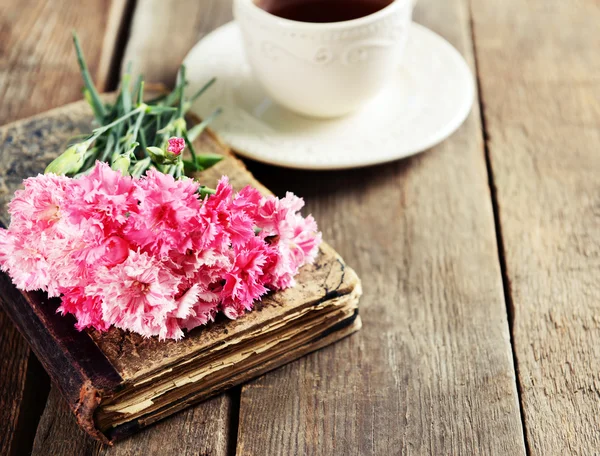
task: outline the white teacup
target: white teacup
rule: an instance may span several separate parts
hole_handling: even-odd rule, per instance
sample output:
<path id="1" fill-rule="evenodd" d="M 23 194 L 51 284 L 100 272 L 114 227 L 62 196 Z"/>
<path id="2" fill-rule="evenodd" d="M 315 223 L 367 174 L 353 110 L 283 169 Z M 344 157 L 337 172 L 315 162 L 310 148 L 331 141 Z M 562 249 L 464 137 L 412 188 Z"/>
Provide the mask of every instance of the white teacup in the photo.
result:
<path id="1" fill-rule="evenodd" d="M 280 104 L 295 112 L 312 117 L 336 117 L 354 111 L 376 94 L 394 74 L 407 39 L 408 29 L 411 20 L 413 0 L 396 0 L 375 13 L 355 19 L 339 22 L 317 23 L 283 19 L 260 8 L 255 2 L 261 0 L 234 0 L 234 16 L 241 29 L 247 57 L 256 77 L 269 95 Z"/>

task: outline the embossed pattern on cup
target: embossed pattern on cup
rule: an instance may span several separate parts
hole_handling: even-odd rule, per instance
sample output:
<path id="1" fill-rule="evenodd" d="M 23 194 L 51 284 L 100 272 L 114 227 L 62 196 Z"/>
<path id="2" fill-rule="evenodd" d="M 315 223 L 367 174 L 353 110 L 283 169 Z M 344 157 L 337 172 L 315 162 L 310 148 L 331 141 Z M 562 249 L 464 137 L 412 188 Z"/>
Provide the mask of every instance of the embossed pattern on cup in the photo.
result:
<path id="1" fill-rule="evenodd" d="M 234 15 L 242 32 L 247 58 L 257 79 L 272 98 L 280 104 L 295 112 L 312 117 L 335 117 L 354 111 L 377 93 L 394 73 L 398 65 L 406 42 L 412 11 L 412 2 L 408 0 L 396 0 L 378 12 L 361 18 L 343 22 L 327 23 L 310 23 L 293 21 L 277 17 L 261 9 L 250 0 L 234 0 Z"/>

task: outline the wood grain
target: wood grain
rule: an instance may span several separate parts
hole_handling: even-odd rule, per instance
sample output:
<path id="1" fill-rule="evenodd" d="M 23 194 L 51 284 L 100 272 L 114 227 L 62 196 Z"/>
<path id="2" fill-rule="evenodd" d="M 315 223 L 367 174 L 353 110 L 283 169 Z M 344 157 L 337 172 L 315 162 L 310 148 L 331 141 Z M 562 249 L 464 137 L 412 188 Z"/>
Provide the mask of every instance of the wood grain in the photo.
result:
<path id="1" fill-rule="evenodd" d="M 131 28 L 131 38 L 128 43 L 123 61 L 125 63 L 131 62 L 134 75 L 142 73 L 147 81 L 160 82 L 170 86 L 174 84 L 178 69 L 187 53 L 197 41 L 207 33 L 232 19 L 231 2 L 227 0 L 175 0 L 167 2 L 163 0 L 138 0 Z"/>
<path id="2" fill-rule="evenodd" d="M 600 262 L 600 62 L 600 4 L 593 0 L 570 2 L 555 0 L 536 0 L 528 2 L 510 0 L 504 2 L 484 1 L 472 2 L 474 28 L 490 160 L 496 192 L 498 218 L 503 239 L 507 283 L 512 304 L 512 328 L 528 447 L 533 455 L 597 454 L 600 444 Z"/>
<path id="3" fill-rule="evenodd" d="M 125 0 L 77 2 L 61 1 L 48 2 L 39 0 L 5 0 L 0 3 L 0 104 L 0 124 L 35 114 L 77 99 L 81 96 L 81 84 L 70 36 L 71 30 L 76 29 L 81 37 L 85 52 L 89 58 L 90 68 L 101 88 L 105 87 L 109 74 L 112 52 L 119 27 L 117 23 L 125 6 Z M 31 446 L 31 437 L 36 425 L 48 388 L 48 379 L 40 370 L 36 360 L 30 358 L 29 348 L 0 309 L 0 406 L 0 454 L 25 454 Z M 4 180 L 1 187 L 3 191 L 9 188 Z"/>
<path id="4" fill-rule="evenodd" d="M 199 406 L 185 410 L 153 427 L 145 430 L 111 447 L 101 444 L 87 435 L 77 424 L 72 413 L 56 388 L 53 388 L 50 393 L 47 406 L 39 425 L 33 449 L 32 455 L 79 455 L 117 456 L 136 455 L 199 455 L 224 456 L 228 454 L 228 446 L 231 431 L 228 425 L 232 399 L 225 395 L 214 398 L 203 403 Z"/>
<path id="5" fill-rule="evenodd" d="M 365 283 L 361 309 L 364 326 L 360 333 L 242 387 L 237 455 L 276 454 L 341 454 L 345 455 L 390 454 L 496 454 L 517 455 L 525 452 L 493 218 L 479 118 L 476 108 L 465 124 L 454 136 L 425 154 L 401 162 L 368 169 L 326 174 L 288 171 L 258 165 L 250 167 L 256 176 L 278 193 L 290 189 L 305 197 L 325 236 L 357 271 Z M 434 2 L 419 1 L 415 19 L 448 39 L 472 64 L 472 46 L 467 4 L 463 1 Z"/>
<path id="6" fill-rule="evenodd" d="M 75 58 L 71 37 L 72 29 L 78 33 L 92 73 L 100 90 L 104 90 L 109 77 L 110 64 L 120 25 L 119 21 L 125 8 L 126 0 L 97 0 L 84 2 L 28 0 L 5 0 L 0 3 L 0 54 L 3 64 L 0 73 L 0 99 L 2 106 L 0 113 L 0 124 L 26 117 L 81 98 L 81 79 Z"/>

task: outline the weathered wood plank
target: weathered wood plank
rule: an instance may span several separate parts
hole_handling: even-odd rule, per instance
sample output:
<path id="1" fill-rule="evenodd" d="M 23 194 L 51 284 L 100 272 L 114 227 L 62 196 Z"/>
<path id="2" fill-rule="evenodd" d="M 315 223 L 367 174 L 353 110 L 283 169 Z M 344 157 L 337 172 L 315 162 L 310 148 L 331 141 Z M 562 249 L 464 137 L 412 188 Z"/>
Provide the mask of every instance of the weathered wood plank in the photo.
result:
<path id="1" fill-rule="evenodd" d="M 503 240 L 507 281 L 512 307 L 512 327 L 527 440 L 531 454 L 597 454 L 600 447 L 600 281 L 600 119 L 600 4 L 593 0 L 566 2 L 558 0 L 537 0 L 526 2 L 511 0 L 503 2 L 472 1 L 474 28 L 490 160 L 496 192 L 498 216 Z"/>
<path id="2" fill-rule="evenodd" d="M 0 124 L 28 116 L 77 99 L 81 96 L 78 70 L 71 43 L 70 35 L 72 28 L 77 30 L 84 44 L 84 50 L 89 57 L 90 68 L 101 88 L 105 87 L 109 74 L 111 56 L 119 27 L 118 21 L 125 6 L 125 0 L 82 2 L 27 0 L 9 0 L 0 2 L 0 104 Z M 35 359 L 31 357 L 27 345 L 12 325 L 9 318 L 0 309 L 0 454 L 25 454 L 31 446 L 32 436 L 48 390 L 48 380 Z M 13 189 L 1 178 L 0 183 L 2 190 Z M 9 168 L 3 169 L 2 174 L 10 172 Z"/>
<path id="3" fill-rule="evenodd" d="M 109 456 L 146 455 L 200 455 L 223 456 L 227 455 L 230 432 L 229 424 L 232 397 L 225 395 L 219 396 L 205 402 L 198 406 L 185 410 L 162 422 L 110 447 L 90 438 L 77 424 L 72 413 L 56 388 L 52 388 L 48 400 L 48 404 L 39 425 L 32 454 L 42 456 L 49 455 L 82 456 L 86 455 Z"/>
<path id="4" fill-rule="evenodd" d="M 0 112 L 0 124 L 30 116 L 81 98 L 81 80 L 75 58 L 71 38 L 71 31 L 76 30 L 80 37 L 92 73 L 99 88 L 104 89 L 109 78 L 110 65 L 123 11 L 127 0 L 97 0 L 85 2 L 26 0 L 10 0 L 0 3 L 0 52 L 3 64 L 0 73 L 0 98 L 2 105 Z"/>
<path id="5" fill-rule="evenodd" d="M 525 454 L 501 276 L 479 119 L 476 109 L 464 126 L 450 139 L 427 153 L 398 163 L 362 170 L 325 174 L 284 171 L 266 167 L 252 170 L 274 190 L 290 189 L 305 196 L 323 231 L 325 237 L 357 268 L 365 286 L 360 308 L 364 326 L 360 333 L 246 385 L 242 388 L 237 455 L 269 454 Z M 468 8 L 464 1 L 420 1 L 415 19 L 449 39 L 471 62 L 472 58 Z"/>
<path id="6" fill-rule="evenodd" d="M 128 42 L 123 62 L 131 62 L 133 74 L 143 73 L 146 80 L 152 82 L 161 82 L 169 86 L 173 85 L 178 69 L 187 53 L 198 40 L 207 33 L 232 19 L 231 4 L 230 0 L 176 0 L 168 2 L 157 0 L 139 0 L 132 23 L 131 32 L 132 39 Z"/>
<path id="7" fill-rule="evenodd" d="M 182 412 L 157 424 L 135 436 L 117 444 L 113 447 L 104 447 L 81 431 L 58 392 L 53 387 L 41 419 L 33 450 L 33 455 L 70 455 L 75 453 L 85 455 L 172 454 L 182 455 L 195 454 L 226 455 L 232 451 L 231 442 L 235 447 L 235 428 L 237 424 L 231 417 L 237 413 L 238 390 L 217 397 Z M 216 20 L 214 27 L 227 20 L 230 14 L 230 6 L 218 1 L 208 2 L 141 0 L 136 4 L 132 20 L 132 26 L 123 61 L 132 61 L 133 73 L 143 73 L 148 81 L 161 82 L 168 85 L 172 83 L 184 56 L 202 34 L 210 30 L 210 20 Z"/>

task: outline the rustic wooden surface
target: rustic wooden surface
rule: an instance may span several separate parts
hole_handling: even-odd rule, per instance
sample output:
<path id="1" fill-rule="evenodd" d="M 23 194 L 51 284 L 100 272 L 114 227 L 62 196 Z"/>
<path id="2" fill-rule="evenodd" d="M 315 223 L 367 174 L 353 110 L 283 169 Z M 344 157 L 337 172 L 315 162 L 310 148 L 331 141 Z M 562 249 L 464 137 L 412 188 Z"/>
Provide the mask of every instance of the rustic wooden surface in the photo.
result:
<path id="1" fill-rule="evenodd" d="M 30 0 L 0 1 L 0 124 L 26 117 L 81 98 L 80 78 L 73 55 L 70 37 L 71 29 L 77 29 L 90 63 L 90 68 L 102 89 L 108 88 L 111 67 L 121 21 L 126 9 L 124 0 L 83 2 Z M 35 427 L 49 387 L 49 381 L 35 359 L 31 357 L 27 345 L 2 310 L 0 312 L 0 454 L 24 454 L 30 449 Z M 12 169 L 2 166 L 2 174 L 10 174 Z M 3 179 L 3 191 L 7 188 Z"/>
<path id="2" fill-rule="evenodd" d="M 132 70 L 134 74 L 143 74 L 146 80 L 161 82 L 171 86 L 175 81 L 177 70 L 193 45 L 207 33 L 232 19 L 231 0 L 138 0 L 131 26 L 131 36 L 127 44 L 123 61 L 132 63 Z"/>
<path id="3" fill-rule="evenodd" d="M 422 155 L 385 166 L 344 172 L 312 173 L 287 170 L 249 163 L 256 177 L 277 193 L 292 190 L 303 196 L 319 221 L 325 237 L 359 273 L 366 287 L 361 309 L 364 325 L 361 333 L 165 421 L 112 448 L 102 448 L 82 435 L 55 391 L 51 392 L 40 424 L 28 410 L 37 378 L 22 340 L 0 315 L 0 454 L 32 445 L 18 437 L 37 434 L 33 454 L 315 454 L 594 454 L 600 447 L 599 395 L 600 323 L 598 272 L 600 236 L 600 79 L 600 10 L 595 0 L 564 2 L 557 0 L 510 1 L 420 0 L 414 18 L 446 38 L 473 64 L 481 89 L 482 123 L 477 105 L 464 126 L 448 140 Z M 180 61 L 196 40 L 231 17 L 229 0 L 138 0 L 131 19 L 127 3 L 92 0 L 84 4 L 7 0 L 0 4 L 0 51 L 6 65 L 0 67 L 1 123 L 77 98 L 80 85 L 68 38 L 70 28 L 78 29 L 96 75 L 105 86 L 115 80 L 118 57 L 134 61 L 134 70 L 156 81 L 173 82 Z M 131 32 L 127 46 L 117 42 L 119 21 Z"/>
<path id="4" fill-rule="evenodd" d="M 103 455 L 117 456 L 142 455 L 204 455 L 225 456 L 231 453 L 231 449 L 235 443 L 236 428 L 229 426 L 231 410 L 236 406 L 235 394 L 223 395 L 209 400 L 197 406 L 188 409 L 111 447 L 103 445 L 91 438 L 78 427 L 71 411 L 61 397 L 57 389 L 53 388 L 50 393 L 46 409 L 38 427 L 32 454 L 41 456 L 52 455 Z"/>
<path id="5" fill-rule="evenodd" d="M 510 298 L 514 344 L 528 447 L 532 455 L 598 454 L 600 447 L 600 49 L 600 3 L 593 1 L 564 2 L 559 0 L 537 0 L 526 2 L 511 0 L 502 2 L 473 2 L 473 15 L 479 73 L 484 103 L 485 126 L 494 181 L 506 266 L 505 270 Z"/>
<path id="6" fill-rule="evenodd" d="M 271 177 L 272 167 L 256 174 L 279 192 L 287 187 L 307 197 L 327 239 L 347 257 L 366 285 L 360 308 L 364 323 L 361 333 L 242 387 L 237 450 L 238 455 L 271 454 L 334 454 L 353 455 L 376 454 L 524 454 L 524 448 L 492 211 L 478 111 L 476 107 L 464 126 L 447 141 L 423 155 L 389 165 L 329 175 L 285 172 L 278 178 Z M 471 62 L 472 47 L 467 4 L 461 1 L 419 1 L 414 18 L 446 38 Z"/>

